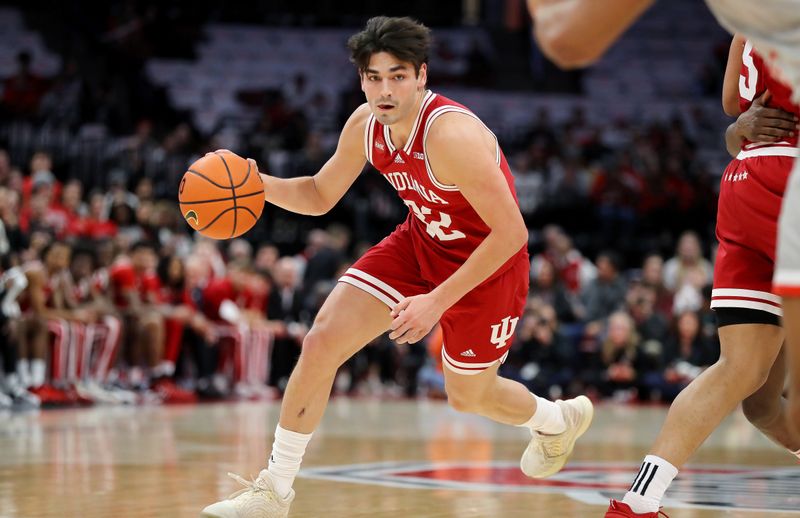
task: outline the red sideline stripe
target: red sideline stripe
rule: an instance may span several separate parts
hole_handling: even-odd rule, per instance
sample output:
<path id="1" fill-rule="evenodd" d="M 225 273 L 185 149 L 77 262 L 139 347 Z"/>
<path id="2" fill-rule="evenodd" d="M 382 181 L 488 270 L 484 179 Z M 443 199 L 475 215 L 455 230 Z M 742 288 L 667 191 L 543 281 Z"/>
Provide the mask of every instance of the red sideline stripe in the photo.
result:
<path id="1" fill-rule="evenodd" d="M 396 297 L 390 294 L 383 289 L 377 286 L 371 282 L 367 280 L 352 273 L 346 273 L 341 276 L 344 277 L 349 277 L 364 283 L 368 285 L 372 288 L 386 296 L 396 304 L 400 302 Z"/>
<path id="2" fill-rule="evenodd" d="M 781 304 L 771 301 L 765 299 L 749 297 L 733 296 L 712 296 L 712 302 L 716 300 L 737 300 L 757 302 L 764 303 L 780 308 Z M 797 288 L 799 292 L 800 292 L 800 288 Z"/>

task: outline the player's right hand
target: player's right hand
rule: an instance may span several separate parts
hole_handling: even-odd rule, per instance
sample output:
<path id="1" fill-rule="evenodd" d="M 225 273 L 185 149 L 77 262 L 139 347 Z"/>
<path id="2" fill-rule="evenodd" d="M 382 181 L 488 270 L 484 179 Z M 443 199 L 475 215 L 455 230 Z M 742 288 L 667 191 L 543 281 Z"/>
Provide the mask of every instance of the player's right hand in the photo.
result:
<path id="1" fill-rule="evenodd" d="M 759 97 L 754 100 L 749 109 L 740 115 L 736 121 L 737 133 L 751 142 L 773 142 L 792 137 L 797 133 L 800 120 L 794 115 L 777 108 L 770 108 L 765 106 L 772 94 L 767 90 Z"/>

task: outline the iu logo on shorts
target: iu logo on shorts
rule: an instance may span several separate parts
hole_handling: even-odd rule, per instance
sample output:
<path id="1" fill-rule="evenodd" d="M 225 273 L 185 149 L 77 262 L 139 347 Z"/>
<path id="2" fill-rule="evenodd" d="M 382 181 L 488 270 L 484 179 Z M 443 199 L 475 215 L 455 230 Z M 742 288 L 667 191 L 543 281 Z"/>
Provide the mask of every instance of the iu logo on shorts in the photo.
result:
<path id="1" fill-rule="evenodd" d="M 513 336 L 519 317 L 512 318 L 509 316 L 503 319 L 500 323 L 491 326 L 492 330 L 491 343 L 495 344 L 497 349 L 505 347 L 508 340 Z"/>

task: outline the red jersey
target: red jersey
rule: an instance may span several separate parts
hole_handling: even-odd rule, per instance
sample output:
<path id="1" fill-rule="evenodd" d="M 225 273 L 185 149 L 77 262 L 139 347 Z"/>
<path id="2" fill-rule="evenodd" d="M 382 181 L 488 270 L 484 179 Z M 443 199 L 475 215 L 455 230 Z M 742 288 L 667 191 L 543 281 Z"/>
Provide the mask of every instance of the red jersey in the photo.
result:
<path id="1" fill-rule="evenodd" d="M 425 278 L 437 285 L 445 280 L 460 267 L 491 231 L 456 186 L 444 184 L 438 180 L 427 158 L 426 139 L 432 123 L 441 115 L 452 112 L 461 113 L 479 119 L 463 105 L 427 90 L 407 142 L 402 149 L 395 149 L 391 139 L 391 129 L 383 125 L 371 114 L 367 120 L 365 131 L 365 150 L 368 160 L 392 186 L 409 209 L 409 214 L 405 223 L 411 231 L 416 250 L 424 250 L 430 252 L 418 256 L 422 273 Z M 496 144 L 496 161 L 499 171 L 504 177 L 512 196 L 517 200 L 512 173 L 503 152 Z M 491 279 L 506 271 L 520 255 L 527 255 L 527 248 L 523 247 L 492 275 Z"/>
<path id="2" fill-rule="evenodd" d="M 161 284 L 157 275 L 153 272 L 148 272 L 142 273 L 136 272 L 131 263 L 127 261 L 120 261 L 110 267 L 109 276 L 114 304 L 122 308 L 127 307 L 128 303 L 125 293 L 132 289 L 138 293 L 142 302 L 148 303 L 152 300 L 160 300 Z"/>
<path id="3" fill-rule="evenodd" d="M 265 312 L 266 306 L 264 298 L 254 295 L 250 290 L 246 289 L 237 292 L 234 288 L 233 284 L 230 279 L 225 278 L 211 280 L 203 291 L 203 313 L 210 319 L 218 321 L 222 320 L 219 312 L 220 306 L 224 300 L 229 300 L 233 302 L 241 309 L 251 309 Z"/>
<path id="4" fill-rule="evenodd" d="M 747 41 L 744 47 L 742 57 L 743 62 L 739 80 L 739 101 L 740 111 L 744 112 L 749 109 L 755 99 L 759 97 L 768 89 L 772 95 L 766 105 L 771 108 L 778 108 L 784 111 L 800 116 L 800 107 L 791 102 L 792 90 L 773 75 L 761 56 L 754 50 L 751 43 Z M 742 144 L 742 150 L 748 150 L 767 146 L 792 147 L 798 147 L 798 137 L 796 136 L 773 143 L 755 143 L 745 140 Z"/>

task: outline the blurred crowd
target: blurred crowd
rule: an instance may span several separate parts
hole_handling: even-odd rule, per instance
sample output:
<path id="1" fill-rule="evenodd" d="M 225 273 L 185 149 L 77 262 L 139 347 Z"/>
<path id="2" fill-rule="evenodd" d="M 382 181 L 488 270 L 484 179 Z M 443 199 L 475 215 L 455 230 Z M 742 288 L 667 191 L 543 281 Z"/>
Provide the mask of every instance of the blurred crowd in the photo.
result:
<path id="1" fill-rule="evenodd" d="M 48 153 L 35 152 L 22 175 L 10 165 L 7 153 L 0 150 L 0 232 L 2 321 L 6 403 L 38 400 L 45 404 L 152 401 L 179 402 L 230 397 L 255 398 L 278 396 L 285 386 L 310 324 L 341 273 L 372 243 L 363 238 L 355 239 L 353 229 L 337 223 L 307 231 L 304 243 L 289 252 L 268 240 L 246 239 L 218 242 L 190 234 L 173 201 L 154 198 L 152 182 L 144 176 L 129 191 L 125 183 L 111 178 L 108 190 L 89 190 L 78 180 L 57 181 Z M 717 357 L 716 327 L 709 305 L 712 264 L 697 232 L 682 233 L 672 255 L 646 254 L 640 263 L 626 268 L 618 249 L 600 251 L 593 259 L 574 246 L 572 237 L 561 227 L 549 224 L 540 232 L 541 244 L 532 241 L 531 295 L 510 354 L 501 372 L 528 385 L 532 390 L 555 397 L 582 392 L 625 400 L 669 400 Z M 383 335 L 343 366 L 334 389 L 339 393 L 402 396 L 443 396 L 440 330 L 436 330 L 422 343 L 398 347 Z"/>
<path id="2" fill-rule="evenodd" d="M 32 55 L 18 54 L 16 73 L 4 79 L 0 107 L 0 308 L 3 375 L 0 405 L 56 405 L 85 403 L 180 402 L 200 399 L 277 397 L 284 388 L 310 324 L 341 272 L 405 218 L 407 211 L 388 184 L 368 167 L 335 210 L 320 218 L 304 218 L 267 205 L 258 225 L 241 239 L 217 243 L 192 234 L 174 203 L 177 186 L 188 164 L 214 148 L 227 148 L 256 159 L 263 170 L 285 177 L 313 174 L 331 155 L 341 123 L 364 98 L 356 82 L 336 100 L 308 90 L 305 78 L 296 75 L 283 89 L 241 99 L 253 106 L 255 123 L 235 136 L 220 130 L 201 135 L 145 76 L 143 63 L 156 53 L 133 21 L 142 17 L 121 10 L 101 32 L 71 33 L 73 54 L 64 57 L 62 73 L 53 78 L 38 77 L 31 69 Z M 531 286 L 529 303 L 502 374 L 521 381 L 536 392 L 555 397 L 582 392 L 629 401 L 669 400 L 717 357 L 716 327 L 709 309 L 717 171 L 709 171 L 698 148 L 715 144 L 716 130 L 699 111 L 693 121 L 646 122 L 622 119 L 595 122 L 578 107 L 559 123 L 545 108 L 532 116 L 532 125 L 499 137 L 514 172 L 521 209 L 530 230 Z M 442 397 L 441 330 L 435 329 L 423 342 L 402 347 L 381 336 L 345 364 L 334 385 L 336 394 Z M 188 23 L 180 41 L 191 42 L 199 24 Z"/>

